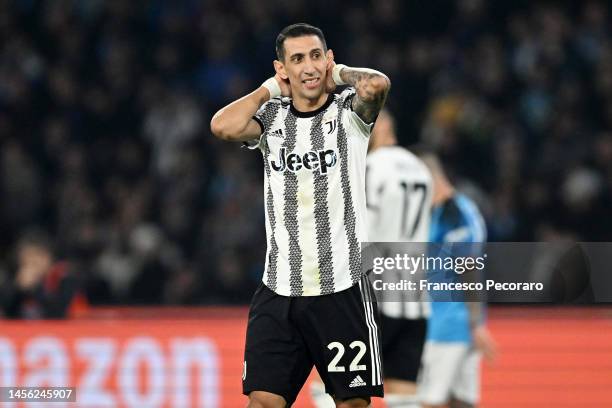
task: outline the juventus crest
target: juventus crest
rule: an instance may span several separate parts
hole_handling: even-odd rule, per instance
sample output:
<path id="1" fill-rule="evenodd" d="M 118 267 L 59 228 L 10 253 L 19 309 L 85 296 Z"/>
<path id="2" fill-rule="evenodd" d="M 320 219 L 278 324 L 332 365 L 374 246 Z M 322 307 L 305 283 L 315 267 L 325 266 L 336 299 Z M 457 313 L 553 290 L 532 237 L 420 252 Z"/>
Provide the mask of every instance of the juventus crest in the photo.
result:
<path id="1" fill-rule="evenodd" d="M 327 134 L 331 134 L 336 130 L 337 124 L 337 119 L 333 119 L 324 123 L 324 126 L 327 130 Z"/>

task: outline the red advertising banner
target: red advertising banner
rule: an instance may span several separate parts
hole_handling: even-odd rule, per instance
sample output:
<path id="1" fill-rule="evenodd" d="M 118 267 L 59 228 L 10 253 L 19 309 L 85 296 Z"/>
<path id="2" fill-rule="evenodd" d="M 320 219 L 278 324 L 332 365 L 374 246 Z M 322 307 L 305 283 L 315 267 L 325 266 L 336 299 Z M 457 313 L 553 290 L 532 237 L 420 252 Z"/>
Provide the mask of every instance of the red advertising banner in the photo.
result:
<path id="1" fill-rule="evenodd" d="M 26 385 L 31 386 L 76 386 L 77 406 L 84 407 L 244 407 L 246 399 L 240 395 L 242 358 L 245 326 L 243 319 L 215 320 L 161 320 L 96 320 L 55 322 L 3 323 L 0 339 L 0 386 Z M 68 403 L 53 403 L 54 407 L 76 405 Z M 8 407 L 17 405 L 3 401 L 0 406 Z"/>
<path id="2" fill-rule="evenodd" d="M 63 321 L 2 321 L 0 336 L 0 386 L 76 387 L 76 403 L 34 403 L 0 402 L 0 407 L 42 406 L 65 407 L 176 407 L 237 408 L 246 406 L 246 398 L 241 395 L 241 379 L 247 310 L 240 309 L 176 309 L 172 311 L 155 309 L 103 310 L 88 318 Z M 501 358 L 492 366 L 484 365 L 482 407 L 612 406 L 612 316 L 610 309 L 516 308 L 512 309 L 493 309 L 490 314 L 490 326 L 500 345 Z M 294 406 L 299 408 L 312 407 L 307 393 L 303 391 Z M 383 407 L 382 401 L 374 401 L 374 407 Z"/>

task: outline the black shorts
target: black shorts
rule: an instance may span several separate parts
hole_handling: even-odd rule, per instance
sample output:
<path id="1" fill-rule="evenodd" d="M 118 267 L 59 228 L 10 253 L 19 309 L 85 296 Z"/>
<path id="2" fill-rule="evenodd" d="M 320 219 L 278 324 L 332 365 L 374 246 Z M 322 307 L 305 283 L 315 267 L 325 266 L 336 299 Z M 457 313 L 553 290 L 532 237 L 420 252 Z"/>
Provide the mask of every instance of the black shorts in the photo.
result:
<path id="1" fill-rule="evenodd" d="M 381 316 L 384 377 L 414 382 L 416 382 L 421 363 L 422 354 L 425 340 L 427 323 L 426 319 L 392 318 L 384 315 Z"/>
<path id="2" fill-rule="evenodd" d="M 289 406 L 293 403 L 315 365 L 329 394 L 341 400 L 358 397 L 383 396 L 382 372 L 379 341 L 380 335 L 377 307 L 369 280 L 365 277 L 356 285 L 346 290 L 329 295 L 302 297 L 289 297 L 278 295 L 262 284 L 255 293 L 251 305 L 247 330 L 243 376 L 243 392 L 246 396 L 253 391 L 267 391 L 284 397 Z"/>

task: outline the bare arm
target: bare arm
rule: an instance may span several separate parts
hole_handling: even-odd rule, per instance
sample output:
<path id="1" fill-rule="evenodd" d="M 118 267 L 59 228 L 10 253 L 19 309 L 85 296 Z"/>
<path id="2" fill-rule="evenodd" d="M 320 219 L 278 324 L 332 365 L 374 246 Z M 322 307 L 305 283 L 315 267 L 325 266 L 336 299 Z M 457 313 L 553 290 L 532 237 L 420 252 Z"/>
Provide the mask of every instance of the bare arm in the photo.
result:
<path id="1" fill-rule="evenodd" d="M 389 78 L 384 74 L 374 70 L 365 68 L 361 68 L 343 67 L 339 74 L 342 81 L 356 89 L 356 95 L 352 103 L 352 108 L 359 116 L 363 120 L 367 123 L 371 123 L 375 120 L 385 101 L 391 85 Z"/>
<path id="2" fill-rule="evenodd" d="M 214 115 L 211 121 L 211 131 L 218 138 L 229 141 L 245 141 L 257 138 L 261 135 L 261 127 L 253 118 L 258 109 L 269 100 L 270 96 L 269 91 L 262 86 L 249 94 L 231 103 L 220 110 Z"/>
<path id="3" fill-rule="evenodd" d="M 487 360 L 492 361 L 496 358 L 497 352 L 497 346 L 486 326 L 483 319 L 484 315 L 484 310 L 485 304 L 484 293 L 476 290 L 472 291 L 467 291 L 465 297 L 465 303 L 469 313 L 469 324 L 472 334 L 474 345 L 484 356 Z M 466 283 L 473 283 L 481 281 L 477 270 L 473 269 L 465 272 L 462 277 Z"/>

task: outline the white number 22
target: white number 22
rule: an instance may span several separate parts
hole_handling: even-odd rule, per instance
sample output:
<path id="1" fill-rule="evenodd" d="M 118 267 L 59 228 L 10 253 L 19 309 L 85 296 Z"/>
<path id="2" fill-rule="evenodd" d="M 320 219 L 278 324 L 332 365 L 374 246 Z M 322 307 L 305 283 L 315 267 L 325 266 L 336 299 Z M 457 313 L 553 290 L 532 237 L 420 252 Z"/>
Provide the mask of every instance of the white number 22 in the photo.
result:
<path id="1" fill-rule="evenodd" d="M 353 359 L 349 367 L 349 371 L 364 371 L 367 369 L 365 364 L 359 364 L 361 360 L 366 352 L 366 346 L 364 342 L 356 340 L 352 342 L 349 346 L 352 349 L 358 348 L 359 349 L 356 355 Z M 332 342 L 328 344 L 327 348 L 331 350 L 336 349 L 337 353 L 328 366 L 328 372 L 345 372 L 345 367 L 337 365 L 344 354 L 346 348 L 339 342 Z"/>

